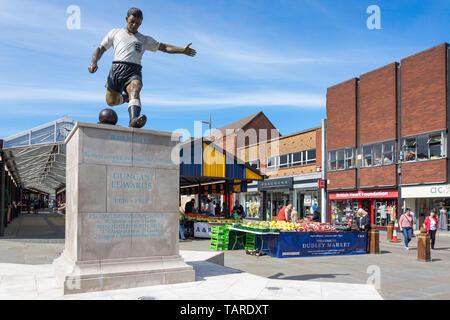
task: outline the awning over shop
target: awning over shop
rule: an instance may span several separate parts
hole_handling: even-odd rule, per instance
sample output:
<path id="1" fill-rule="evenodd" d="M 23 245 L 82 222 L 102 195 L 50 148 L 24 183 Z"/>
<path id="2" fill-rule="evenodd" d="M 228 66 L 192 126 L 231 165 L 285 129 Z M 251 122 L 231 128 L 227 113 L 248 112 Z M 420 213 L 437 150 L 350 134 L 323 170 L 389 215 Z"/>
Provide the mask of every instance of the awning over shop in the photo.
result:
<path id="1" fill-rule="evenodd" d="M 18 134 L 3 140 L 3 152 L 8 170 L 17 184 L 24 189 L 50 194 L 54 194 L 58 190 L 65 186 L 65 178 L 66 148 L 64 144 L 65 139 L 75 125 L 75 121 L 68 117 L 65 117 L 60 119 Z"/>
<path id="2" fill-rule="evenodd" d="M 247 184 L 255 180 L 263 180 L 264 176 L 257 170 L 249 166 L 232 154 L 227 152 L 207 139 L 198 139 L 196 140 L 191 140 L 181 145 L 180 156 L 180 180 L 181 194 L 223 194 L 229 192 L 246 192 Z"/>

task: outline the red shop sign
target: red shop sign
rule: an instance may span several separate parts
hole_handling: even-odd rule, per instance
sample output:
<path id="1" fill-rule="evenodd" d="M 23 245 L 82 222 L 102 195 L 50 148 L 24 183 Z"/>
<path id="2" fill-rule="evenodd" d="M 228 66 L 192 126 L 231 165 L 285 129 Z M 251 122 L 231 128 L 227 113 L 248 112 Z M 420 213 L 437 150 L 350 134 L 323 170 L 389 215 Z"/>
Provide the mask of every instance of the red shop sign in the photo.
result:
<path id="1" fill-rule="evenodd" d="M 330 200 L 349 199 L 373 199 L 394 198 L 398 198 L 398 190 L 394 189 L 387 189 L 383 190 L 369 190 L 363 191 L 359 190 L 342 192 L 330 192 L 329 197 Z"/>

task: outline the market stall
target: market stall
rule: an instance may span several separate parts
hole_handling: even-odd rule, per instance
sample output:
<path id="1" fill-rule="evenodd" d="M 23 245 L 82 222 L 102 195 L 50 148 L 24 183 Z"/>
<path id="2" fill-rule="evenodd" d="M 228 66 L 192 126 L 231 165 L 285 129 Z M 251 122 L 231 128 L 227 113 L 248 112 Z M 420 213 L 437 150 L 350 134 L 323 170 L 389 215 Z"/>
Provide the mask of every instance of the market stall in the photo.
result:
<path id="1" fill-rule="evenodd" d="M 249 223 L 241 225 L 234 225 L 229 229 L 245 233 L 250 233 L 255 235 L 255 249 L 259 250 L 268 255 L 279 258 L 294 257 L 320 256 L 339 255 L 346 255 L 363 254 L 367 253 L 367 244 L 368 238 L 366 232 L 360 232 L 354 229 L 347 227 L 334 226 L 318 223 L 302 223 L 270 222 L 262 222 L 255 224 Z"/>

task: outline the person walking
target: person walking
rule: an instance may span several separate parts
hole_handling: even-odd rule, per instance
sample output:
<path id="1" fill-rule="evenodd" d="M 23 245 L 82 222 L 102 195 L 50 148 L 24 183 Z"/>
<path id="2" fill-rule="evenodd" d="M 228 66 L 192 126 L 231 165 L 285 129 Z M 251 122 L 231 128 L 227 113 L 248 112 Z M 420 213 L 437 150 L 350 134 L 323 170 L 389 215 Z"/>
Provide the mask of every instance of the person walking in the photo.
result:
<path id="1" fill-rule="evenodd" d="M 436 235 L 438 224 L 438 220 L 436 217 L 436 213 L 435 209 L 430 210 L 430 215 L 426 217 L 424 222 L 423 225 L 427 230 L 427 232 L 430 236 L 431 242 L 431 249 L 433 249 L 434 250 Z"/>
<path id="2" fill-rule="evenodd" d="M 399 222 L 399 227 L 401 232 L 403 232 L 405 247 L 406 250 L 410 250 L 409 249 L 408 245 L 411 240 L 412 236 L 412 232 L 414 221 L 414 219 L 409 208 L 406 208 L 405 213 L 400 217 Z"/>

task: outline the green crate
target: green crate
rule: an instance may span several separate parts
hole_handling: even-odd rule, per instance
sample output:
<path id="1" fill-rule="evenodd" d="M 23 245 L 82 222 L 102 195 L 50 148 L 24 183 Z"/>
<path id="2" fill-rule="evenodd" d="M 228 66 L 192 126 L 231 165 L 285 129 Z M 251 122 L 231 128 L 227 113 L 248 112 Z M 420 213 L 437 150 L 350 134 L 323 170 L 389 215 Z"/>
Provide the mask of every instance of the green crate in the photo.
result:
<path id="1" fill-rule="evenodd" d="M 224 246 L 226 245 L 217 245 L 211 244 L 210 247 L 210 249 L 217 251 L 224 251 L 228 250 L 228 245 Z"/>
<path id="2" fill-rule="evenodd" d="M 256 238 L 255 234 L 248 233 L 246 234 L 245 249 L 251 250 L 255 250 Z"/>
<path id="3" fill-rule="evenodd" d="M 230 232 L 229 239 L 229 243 L 228 250 L 240 250 L 244 249 L 245 236 L 242 232 L 231 230 Z"/>

